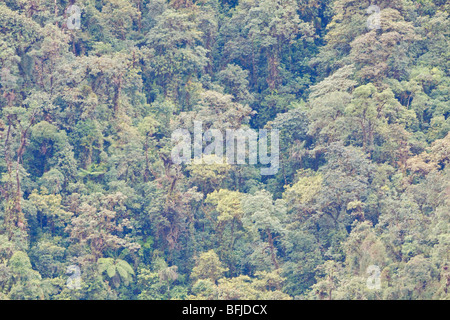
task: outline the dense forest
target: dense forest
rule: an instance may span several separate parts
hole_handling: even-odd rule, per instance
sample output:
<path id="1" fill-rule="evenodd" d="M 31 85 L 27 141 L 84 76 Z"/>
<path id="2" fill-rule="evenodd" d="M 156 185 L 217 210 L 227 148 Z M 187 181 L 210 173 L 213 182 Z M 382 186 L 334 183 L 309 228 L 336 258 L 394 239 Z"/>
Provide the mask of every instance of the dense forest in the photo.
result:
<path id="1" fill-rule="evenodd" d="M 85 299 L 158 300 L 181 299 L 286 299 L 450 299 L 450 2 L 444 0 L 0 0 L 0 299 Z M 170 156 L 175 144 L 172 133 L 181 127 L 193 132 L 193 121 L 201 121 L 204 129 L 279 130 L 279 168 L 275 175 L 261 175 L 262 164 L 175 163 Z"/>

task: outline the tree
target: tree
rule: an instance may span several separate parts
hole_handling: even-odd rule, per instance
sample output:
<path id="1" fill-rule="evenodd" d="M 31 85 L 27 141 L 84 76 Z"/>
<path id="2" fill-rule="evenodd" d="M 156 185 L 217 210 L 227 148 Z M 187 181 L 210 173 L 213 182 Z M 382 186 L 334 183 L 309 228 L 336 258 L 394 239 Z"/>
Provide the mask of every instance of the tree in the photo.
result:
<path id="1" fill-rule="evenodd" d="M 97 195 L 88 202 L 85 202 L 80 206 L 78 215 L 74 216 L 71 222 L 66 228 L 74 242 L 74 245 L 78 244 L 86 247 L 87 250 L 85 259 L 92 261 L 97 261 L 103 254 L 107 250 L 118 250 L 126 248 L 131 251 L 135 251 L 140 248 L 138 244 L 126 239 L 124 232 L 125 227 L 132 228 L 129 221 L 125 216 L 120 217 L 120 212 L 123 205 L 124 197 L 119 191 L 118 193 L 107 195 Z"/>
<path id="2" fill-rule="evenodd" d="M 167 9 L 156 18 L 157 23 L 146 36 L 146 40 L 151 56 L 149 68 L 149 76 L 158 79 L 155 84 L 162 88 L 164 96 L 176 100 L 183 85 L 188 84 L 195 79 L 207 64 L 207 50 L 201 44 L 201 32 L 198 31 L 196 23 L 190 20 L 188 14 L 176 11 L 171 9 Z"/>
<path id="3" fill-rule="evenodd" d="M 255 240 L 260 241 L 267 241 L 267 247 L 270 251 L 270 256 L 275 270 L 279 268 L 279 264 L 276 257 L 276 252 L 275 241 L 278 237 L 283 236 L 285 230 L 282 223 L 284 221 L 286 213 L 286 208 L 283 200 L 277 200 L 273 202 L 271 193 L 265 191 L 260 191 L 253 195 L 249 195 L 243 199 L 242 206 L 244 213 L 242 220 L 245 228 L 250 231 Z"/>
<path id="4" fill-rule="evenodd" d="M 11 280 L 11 286 L 8 294 L 11 299 L 30 300 L 38 299 L 43 300 L 45 297 L 45 287 L 42 286 L 42 277 L 37 271 L 33 270 L 28 255 L 24 252 L 20 251 L 16 251 L 11 257 L 8 262 L 12 275 Z"/>
<path id="5" fill-rule="evenodd" d="M 98 270 L 100 274 L 106 273 L 108 277 L 112 282 L 116 288 L 120 286 L 120 280 L 125 284 L 123 285 L 128 285 L 131 279 L 134 274 L 133 268 L 125 261 L 121 259 L 105 258 L 99 258 L 97 262 L 98 264 Z"/>
<path id="6" fill-rule="evenodd" d="M 228 265 L 231 272 L 233 272 L 237 262 L 233 254 L 235 244 L 238 238 L 241 236 L 243 209 L 242 211 L 241 203 L 243 196 L 240 192 L 221 189 L 219 191 L 215 191 L 207 195 L 205 202 L 207 204 L 211 204 L 214 208 L 215 213 L 207 212 L 206 213 L 213 222 L 215 231 L 217 235 L 217 243 L 219 247 L 219 255 Z"/>
<path id="7" fill-rule="evenodd" d="M 226 68 L 217 73 L 217 77 L 219 82 L 225 89 L 225 93 L 233 96 L 235 101 L 245 105 L 246 104 L 251 104 L 254 99 L 253 95 L 249 91 L 249 82 L 247 78 L 249 73 L 247 70 L 243 70 L 239 65 L 233 64 L 228 64 Z"/>
<path id="8" fill-rule="evenodd" d="M 209 250 L 209 251 L 202 253 L 198 258 L 196 262 L 196 266 L 192 269 L 191 278 L 200 280 L 204 279 L 208 279 L 215 283 L 228 269 L 223 267 L 217 255 L 213 250 Z"/>

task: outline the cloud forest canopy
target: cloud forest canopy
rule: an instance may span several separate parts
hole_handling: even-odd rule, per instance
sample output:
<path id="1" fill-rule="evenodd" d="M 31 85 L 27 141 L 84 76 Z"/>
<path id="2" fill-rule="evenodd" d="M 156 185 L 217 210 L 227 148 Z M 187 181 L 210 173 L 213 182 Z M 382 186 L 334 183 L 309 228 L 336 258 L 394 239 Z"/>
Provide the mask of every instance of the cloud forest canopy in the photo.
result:
<path id="1" fill-rule="evenodd" d="M 0 11 L 0 299 L 367 299 L 450 299 L 450 4 L 444 0 L 77 0 L 1 0 Z M 202 164 L 175 164 L 171 158 L 173 131 L 184 127 L 192 134 L 194 121 L 200 121 L 205 129 L 263 129 L 279 131 L 279 170 L 274 175 L 261 175 L 261 165 L 218 163 Z"/>

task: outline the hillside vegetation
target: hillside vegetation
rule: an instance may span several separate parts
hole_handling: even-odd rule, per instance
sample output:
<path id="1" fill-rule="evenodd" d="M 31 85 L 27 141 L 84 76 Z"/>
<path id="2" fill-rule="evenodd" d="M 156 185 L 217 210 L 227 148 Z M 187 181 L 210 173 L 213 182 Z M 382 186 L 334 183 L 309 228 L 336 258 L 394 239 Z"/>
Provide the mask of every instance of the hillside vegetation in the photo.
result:
<path id="1" fill-rule="evenodd" d="M 150 299 L 450 299 L 450 3 L 443 0 L 79 0 L 1 0 L 0 11 L 0 299 Z M 279 131 L 279 167 L 275 175 L 261 175 L 263 164 L 187 163 L 176 164 L 171 157 L 174 144 L 172 133 L 181 128 L 193 133 L 194 121 L 200 121 L 205 129 L 263 129 Z"/>

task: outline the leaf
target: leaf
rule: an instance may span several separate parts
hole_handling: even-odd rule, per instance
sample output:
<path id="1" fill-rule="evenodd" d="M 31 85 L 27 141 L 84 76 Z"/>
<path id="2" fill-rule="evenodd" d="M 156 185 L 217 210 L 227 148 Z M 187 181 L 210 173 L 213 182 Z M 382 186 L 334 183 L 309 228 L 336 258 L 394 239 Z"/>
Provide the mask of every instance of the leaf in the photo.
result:
<path id="1" fill-rule="evenodd" d="M 118 265 L 117 264 L 116 269 L 121 278 L 126 281 L 129 277 L 129 273 L 122 267 Z"/>
<path id="2" fill-rule="evenodd" d="M 130 274 L 134 274 L 134 270 L 126 261 L 119 259 L 115 261 L 118 268 L 119 267 L 123 269 L 128 273 Z"/>
<path id="3" fill-rule="evenodd" d="M 109 266 L 107 269 L 107 273 L 110 278 L 114 277 L 116 273 L 116 267 L 113 265 Z"/>
<path id="4" fill-rule="evenodd" d="M 108 267 L 112 265 L 113 264 L 113 260 L 110 258 L 99 258 L 98 261 L 98 269 L 100 273 L 102 273 L 108 269 Z"/>

